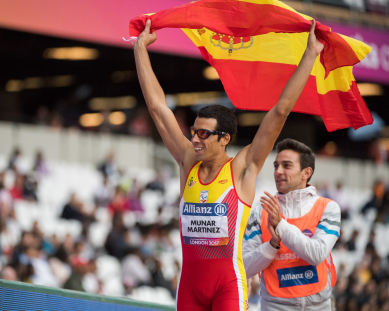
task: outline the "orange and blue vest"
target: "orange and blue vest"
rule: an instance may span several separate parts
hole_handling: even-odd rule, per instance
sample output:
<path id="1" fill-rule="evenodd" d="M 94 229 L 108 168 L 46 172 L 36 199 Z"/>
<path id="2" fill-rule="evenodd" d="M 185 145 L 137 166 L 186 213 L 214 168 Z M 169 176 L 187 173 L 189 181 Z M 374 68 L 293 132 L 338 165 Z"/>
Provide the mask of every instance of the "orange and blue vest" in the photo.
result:
<path id="1" fill-rule="evenodd" d="M 277 260 L 273 260 L 271 264 L 262 272 L 265 279 L 266 287 L 270 295 L 283 298 L 293 298 L 309 296 L 317 293 L 323 290 L 327 285 L 329 271 L 331 274 L 331 285 L 334 286 L 336 282 L 336 271 L 333 263 L 329 264 L 327 259 L 317 266 L 312 266 L 304 260 L 300 258 L 281 242 L 281 247 L 277 254 Z M 327 205 L 331 200 L 320 197 L 309 212 L 305 215 L 298 218 L 288 219 L 288 223 L 297 227 L 307 236 L 311 238 L 318 224 Z M 261 227 L 263 243 L 267 242 L 271 239 L 271 235 L 267 227 L 267 221 L 268 213 L 263 208 L 261 219 Z M 330 252 L 331 261 L 333 260 Z"/>

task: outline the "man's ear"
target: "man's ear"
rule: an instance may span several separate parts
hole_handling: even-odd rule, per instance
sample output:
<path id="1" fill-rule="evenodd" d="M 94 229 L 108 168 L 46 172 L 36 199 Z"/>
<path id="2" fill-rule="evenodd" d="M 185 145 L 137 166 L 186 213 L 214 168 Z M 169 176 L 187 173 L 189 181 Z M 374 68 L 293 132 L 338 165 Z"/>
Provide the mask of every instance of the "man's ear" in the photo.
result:
<path id="1" fill-rule="evenodd" d="M 231 139 L 230 133 L 229 135 L 228 133 L 226 134 L 221 138 L 222 146 L 227 146 Z"/>
<path id="2" fill-rule="evenodd" d="M 304 180 L 308 180 L 312 175 L 313 173 L 313 169 L 310 167 L 306 167 L 308 168 L 303 169 L 302 175 Z"/>

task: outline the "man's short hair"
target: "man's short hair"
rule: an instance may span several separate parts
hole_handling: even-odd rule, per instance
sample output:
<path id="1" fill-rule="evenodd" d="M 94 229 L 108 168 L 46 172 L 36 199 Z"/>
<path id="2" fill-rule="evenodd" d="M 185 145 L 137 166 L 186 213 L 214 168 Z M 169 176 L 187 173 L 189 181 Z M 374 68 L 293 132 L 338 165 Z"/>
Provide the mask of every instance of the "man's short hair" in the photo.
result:
<path id="1" fill-rule="evenodd" d="M 227 132 L 231 137 L 231 141 L 233 136 L 237 131 L 237 121 L 235 116 L 233 112 L 228 108 L 224 106 L 220 105 L 210 105 L 202 108 L 197 112 L 197 117 L 202 118 L 213 118 L 217 120 L 217 124 L 215 130 L 220 131 Z M 220 141 L 222 135 L 219 135 L 218 140 Z"/>
<path id="2" fill-rule="evenodd" d="M 300 155 L 299 160 L 300 158 L 300 164 L 301 170 L 311 166 L 313 173 L 315 169 L 315 156 L 311 149 L 306 145 L 293 139 L 288 138 L 281 141 L 276 145 L 276 150 L 278 154 L 284 150 L 292 150 L 296 152 Z M 309 182 L 313 174 L 312 172 L 312 174 L 307 181 L 308 182 Z"/>

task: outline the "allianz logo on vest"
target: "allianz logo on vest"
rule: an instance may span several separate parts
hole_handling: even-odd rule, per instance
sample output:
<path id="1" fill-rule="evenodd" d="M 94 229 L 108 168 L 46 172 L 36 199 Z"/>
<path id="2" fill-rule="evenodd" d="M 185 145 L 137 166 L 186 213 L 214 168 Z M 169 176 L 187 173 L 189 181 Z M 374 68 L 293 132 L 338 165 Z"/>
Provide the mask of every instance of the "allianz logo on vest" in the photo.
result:
<path id="1" fill-rule="evenodd" d="M 277 270 L 277 274 L 279 282 L 279 287 L 281 288 L 290 287 L 309 284 L 318 283 L 318 279 L 317 270 L 315 266 L 299 266 L 301 267 L 286 268 Z"/>
<path id="2" fill-rule="evenodd" d="M 281 278 L 282 281 L 296 279 L 303 279 L 304 277 L 308 279 L 311 279 L 313 276 L 313 272 L 309 270 L 304 273 L 296 274 L 290 274 L 282 275 Z"/>

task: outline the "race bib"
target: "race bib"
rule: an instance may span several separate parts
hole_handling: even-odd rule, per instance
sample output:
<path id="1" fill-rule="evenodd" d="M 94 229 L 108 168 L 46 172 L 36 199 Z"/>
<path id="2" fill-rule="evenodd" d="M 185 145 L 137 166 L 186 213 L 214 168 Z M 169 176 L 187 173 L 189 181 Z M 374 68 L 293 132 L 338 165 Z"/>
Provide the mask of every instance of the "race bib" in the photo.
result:
<path id="1" fill-rule="evenodd" d="M 183 207 L 183 211 L 181 216 L 182 232 L 184 244 L 203 246 L 216 246 L 227 245 L 229 240 L 228 235 L 228 218 L 227 220 L 228 207 L 228 203 L 185 203 Z"/>

